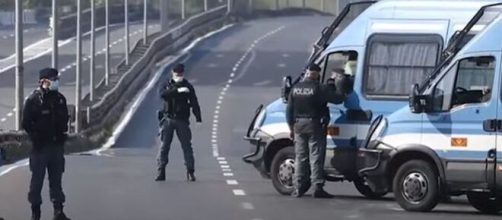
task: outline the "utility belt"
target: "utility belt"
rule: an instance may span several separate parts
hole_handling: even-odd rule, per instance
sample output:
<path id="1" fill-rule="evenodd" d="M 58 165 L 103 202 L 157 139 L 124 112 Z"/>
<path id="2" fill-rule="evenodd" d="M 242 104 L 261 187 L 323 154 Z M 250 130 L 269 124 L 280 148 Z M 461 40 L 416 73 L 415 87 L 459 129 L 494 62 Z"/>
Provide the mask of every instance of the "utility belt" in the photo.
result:
<path id="1" fill-rule="evenodd" d="M 159 110 L 158 113 L 158 119 L 160 123 L 161 123 L 167 119 L 177 119 L 178 115 L 176 114 L 170 114 L 167 112 L 163 110 Z"/>

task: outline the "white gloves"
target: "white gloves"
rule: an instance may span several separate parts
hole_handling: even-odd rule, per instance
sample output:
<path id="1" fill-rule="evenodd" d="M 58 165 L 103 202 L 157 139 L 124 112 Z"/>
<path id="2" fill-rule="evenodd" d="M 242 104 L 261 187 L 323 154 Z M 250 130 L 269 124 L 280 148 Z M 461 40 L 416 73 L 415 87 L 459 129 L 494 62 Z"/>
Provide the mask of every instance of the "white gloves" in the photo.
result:
<path id="1" fill-rule="evenodd" d="M 182 88 L 178 88 L 177 91 L 179 93 L 188 93 L 190 90 L 186 87 L 180 87 Z"/>

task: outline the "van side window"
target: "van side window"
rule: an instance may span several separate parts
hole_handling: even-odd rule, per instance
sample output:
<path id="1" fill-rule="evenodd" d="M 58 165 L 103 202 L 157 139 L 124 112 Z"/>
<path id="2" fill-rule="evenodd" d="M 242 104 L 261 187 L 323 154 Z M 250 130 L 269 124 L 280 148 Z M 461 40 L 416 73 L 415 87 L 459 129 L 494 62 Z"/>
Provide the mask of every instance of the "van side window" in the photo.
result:
<path id="1" fill-rule="evenodd" d="M 380 34 L 372 36 L 369 40 L 365 64 L 364 77 L 364 90 L 366 95 L 373 98 L 392 98 L 399 99 L 406 98 L 409 94 L 409 90 L 411 85 L 422 82 L 429 73 L 434 70 L 439 58 L 442 47 L 442 37 L 435 35 L 420 35 L 402 34 L 398 35 Z"/>
<path id="2" fill-rule="evenodd" d="M 474 57 L 461 60 L 459 64 L 455 86 L 453 91 L 452 104 L 453 107 L 460 105 L 474 103 L 481 103 L 489 101 L 491 97 L 495 68 L 495 58 L 490 56 L 485 56 L 481 57 Z"/>
<path id="3" fill-rule="evenodd" d="M 357 69 L 357 63 L 358 55 L 356 51 L 339 51 L 341 52 L 336 52 L 328 55 L 327 60 L 323 68 L 323 79 L 325 83 L 329 78 L 331 78 L 337 74 L 345 74 L 353 77 L 356 73 Z"/>
<path id="4" fill-rule="evenodd" d="M 495 70 L 495 58 L 490 56 L 482 56 L 480 57 L 473 57 L 460 60 L 457 64 L 452 67 L 441 79 L 434 89 L 432 97 L 433 97 L 433 111 L 447 111 L 458 106 L 466 104 L 482 103 L 490 100 L 491 96 Z"/>

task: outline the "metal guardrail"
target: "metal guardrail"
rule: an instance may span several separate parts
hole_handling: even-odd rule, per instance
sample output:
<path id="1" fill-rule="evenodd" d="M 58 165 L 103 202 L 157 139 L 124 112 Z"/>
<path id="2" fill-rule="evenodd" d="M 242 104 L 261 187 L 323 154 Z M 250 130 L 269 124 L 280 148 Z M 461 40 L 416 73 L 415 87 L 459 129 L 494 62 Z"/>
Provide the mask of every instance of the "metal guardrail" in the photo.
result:
<path id="1" fill-rule="evenodd" d="M 88 127 L 92 127 L 98 124 L 102 124 L 107 115 L 111 113 L 110 109 L 115 106 L 121 97 L 130 86 L 130 84 L 139 77 L 146 74 L 140 74 L 143 70 L 148 69 L 150 63 L 154 63 L 159 59 L 155 58 L 158 53 L 165 54 L 165 51 L 172 51 L 188 41 L 191 37 L 191 33 L 195 32 L 201 26 L 210 23 L 216 19 L 223 18 L 226 12 L 226 7 L 219 7 L 188 19 L 181 25 L 153 40 L 146 52 L 138 61 L 131 65 L 128 71 L 124 73 L 117 83 L 96 103 L 92 104 L 90 108 L 90 118 Z M 124 61 L 117 67 L 119 68 L 125 65 Z M 88 114 L 85 112 L 80 112 L 80 114 Z M 137 44 L 135 49 L 137 49 L 139 44 Z"/>
<path id="2" fill-rule="evenodd" d="M 74 134 L 70 135 L 66 149 L 70 152 L 73 152 L 91 149 L 96 146 L 96 142 L 107 135 L 106 130 L 111 128 L 118 120 L 121 116 L 124 109 L 128 103 L 128 99 L 132 98 L 150 77 L 150 69 L 167 54 L 174 52 L 191 39 L 214 27 L 223 25 L 226 16 L 226 7 L 222 6 L 197 15 L 190 18 L 172 30 L 159 36 L 152 40 L 146 52 L 122 74 L 118 80 L 112 87 L 103 89 L 109 89 L 100 100 L 90 106 L 90 113 L 91 119 L 81 134 Z M 30 148 L 29 138 L 24 131 L 0 131 L 0 147 L 7 151 L 8 158 L 12 161 L 26 157 Z M 142 46 L 139 42 L 132 51 L 137 50 Z M 84 111 L 79 114 L 87 115 Z M 86 138 L 93 136 L 95 138 Z"/>

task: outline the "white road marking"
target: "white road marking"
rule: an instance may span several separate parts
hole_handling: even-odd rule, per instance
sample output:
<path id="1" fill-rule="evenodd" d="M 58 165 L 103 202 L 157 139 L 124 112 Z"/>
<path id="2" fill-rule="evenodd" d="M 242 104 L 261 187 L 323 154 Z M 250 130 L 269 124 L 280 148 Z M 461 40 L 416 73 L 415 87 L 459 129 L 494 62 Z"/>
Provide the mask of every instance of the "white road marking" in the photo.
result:
<path id="1" fill-rule="evenodd" d="M 209 69 L 210 68 L 214 68 L 217 67 L 217 64 L 213 63 L 212 63 L 208 64 Z"/>
<path id="2" fill-rule="evenodd" d="M 234 195 L 237 196 L 245 196 L 246 194 L 244 190 L 240 189 L 234 189 L 233 192 Z"/>
<path id="3" fill-rule="evenodd" d="M 223 169 L 227 169 L 230 168 L 230 165 L 221 165 L 219 166 Z"/>
<path id="4" fill-rule="evenodd" d="M 289 54 L 285 53 L 281 55 L 285 58 L 288 58 L 289 56 Z"/>
<path id="5" fill-rule="evenodd" d="M 277 67 L 281 68 L 285 68 L 287 65 L 283 63 L 281 63 L 277 65 L 279 66 Z"/>
<path id="6" fill-rule="evenodd" d="M 0 177 L 10 172 L 15 169 L 26 166 L 28 166 L 29 162 L 28 158 L 23 160 L 19 161 L 12 165 L 7 165 L 0 167 Z"/>
<path id="7" fill-rule="evenodd" d="M 238 181 L 236 180 L 226 180 L 227 185 L 238 185 Z"/>
<path id="8" fill-rule="evenodd" d="M 248 210 L 253 210 L 255 209 L 252 203 L 246 202 L 242 202 L 244 203 L 241 203 L 243 209 Z"/>
<path id="9" fill-rule="evenodd" d="M 219 164 L 228 164 L 228 162 L 226 161 L 219 161 Z"/>
<path id="10" fill-rule="evenodd" d="M 221 170 L 224 172 L 232 172 L 232 170 L 228 168 L 225 168 Z"/>
<path id="11" fill-rule="evenodd" d="M 235 175 L 232 173 L 223 173 L 223 176 L 227 177 L 231 177 Z"/>
<path id="12" fill-rule="evenodd" d="M 0 122 L 4 122 L 8 119 L 6 118 L 2 118 L 1 117 Z"/>
<path id="13" fill-rule="evenodd" d="M 225 157 L 217 157 L 217 160 L 220 161 L 224 161 L 225 159 Z"/>
<path id="14" fill-rule="evenodd" d="M 259 82 L 252 84 L 255 86 L 264 86 L 269 84 L 272 82 L 269 80 L 264 80 L 266 81 Z"/>
<path id="15" fill-rule="evenodd" d="M 11 113 L 10 111 L 8 114 L 7 112 L 7 117 L 12 117 L 13 115 L 12 111 Z"/>
<path id="16" fill-rule="evenodd" d="M 217 54 L 216 57 L 221 58 L 225 56 L 222 54 Z"/>

